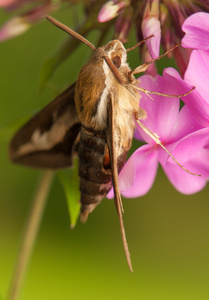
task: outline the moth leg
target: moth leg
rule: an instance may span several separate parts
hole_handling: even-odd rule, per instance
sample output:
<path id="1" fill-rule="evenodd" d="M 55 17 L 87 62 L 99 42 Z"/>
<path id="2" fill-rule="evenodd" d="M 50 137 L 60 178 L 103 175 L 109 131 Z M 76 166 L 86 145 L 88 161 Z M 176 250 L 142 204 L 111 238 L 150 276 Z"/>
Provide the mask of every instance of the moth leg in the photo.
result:
<path id="1" fill-rule="evenodd" d="M 131 47 L 127 49 L 126 48 L 126 52 L 129 52 L 140 46 L 142 43 L 147 42 L 145 41 L 155 36 L 153 34 L 151 35 L 146 38 L 142 40 L 132 47 Z"/>
<path id="2" fill-rule="evenodd" d="M 161 55 L 137 67 L 131 71 L 129 72 L 129 76 L 133 75 L 134 74 L 138 74 L 142 72 L 144 72 L 148 69 L 149 65 L 159 60 L 163 57 L 167 55 L 168 53 L 172 51 L 179 46 L 180 46 L 181 43 L 179 43 L 175 45 L 167 51 Z"/>
<path id="3" fill-rule="evenodd" d="M 156 92 L 147 90 L 143 88 L 135 86 L 135 85 L 130 84 L 130 86 L 131 86 L 136 89 L 146 94 L 150 99 L 154 101 L 154 99 L 148 94 L 152 94 L 161 96 L 168 97 L 172 98 L 175 97 L 177 98 L 186 96 L 192 92 L 195 88 L 194 86 L 187 92 L 183 94 L 168 94 Z"/>

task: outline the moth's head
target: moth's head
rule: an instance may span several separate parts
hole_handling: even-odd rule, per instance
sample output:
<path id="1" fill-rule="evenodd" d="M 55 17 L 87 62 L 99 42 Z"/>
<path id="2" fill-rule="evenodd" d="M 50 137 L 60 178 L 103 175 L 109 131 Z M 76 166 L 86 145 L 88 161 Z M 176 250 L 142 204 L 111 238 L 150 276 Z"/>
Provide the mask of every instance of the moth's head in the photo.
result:
<path id="1" fill-rule="evenodd" d="M 110 59 L 116 67 L 117 69 L 126 64 L 127 58 L 126 50 L 123 45 L 119 40 L 112 40 L 114 41 L 110 41 L 109 43 L 102 47 L 105 53 Z"/>

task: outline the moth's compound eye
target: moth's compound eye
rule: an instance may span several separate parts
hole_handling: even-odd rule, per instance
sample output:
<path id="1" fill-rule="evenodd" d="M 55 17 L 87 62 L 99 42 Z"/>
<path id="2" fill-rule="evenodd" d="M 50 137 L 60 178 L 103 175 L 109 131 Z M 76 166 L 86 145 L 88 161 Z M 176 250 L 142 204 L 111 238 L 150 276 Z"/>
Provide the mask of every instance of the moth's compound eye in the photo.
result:
<path id="1" fill-rule="evenodd" d="M 112 61 L 117 68 L 119 68 L 121 65 L 121 58 L 118 56 L 114 56 L 112 59 Z"/>

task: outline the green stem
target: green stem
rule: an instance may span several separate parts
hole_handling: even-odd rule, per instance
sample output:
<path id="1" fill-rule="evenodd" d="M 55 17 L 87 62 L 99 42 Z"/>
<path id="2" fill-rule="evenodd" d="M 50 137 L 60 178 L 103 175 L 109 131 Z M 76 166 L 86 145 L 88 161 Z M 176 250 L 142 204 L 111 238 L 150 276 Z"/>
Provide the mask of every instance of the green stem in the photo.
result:
<path id="1" fill-rule="evenodd" d="M 18 299 L 22 286 L 33 249 L 42 218 L 43 213 L 45 205 L 47 201 L 48 195 L 53 177 L 53 172 L 48 170 L 44 171 L 36 189 L 34 194 L 33 201 L 23 233 L 22 242 L 21 242 L 16 264 L 10 286 L 8 295 L 7 300 L 14 300 Z"/>

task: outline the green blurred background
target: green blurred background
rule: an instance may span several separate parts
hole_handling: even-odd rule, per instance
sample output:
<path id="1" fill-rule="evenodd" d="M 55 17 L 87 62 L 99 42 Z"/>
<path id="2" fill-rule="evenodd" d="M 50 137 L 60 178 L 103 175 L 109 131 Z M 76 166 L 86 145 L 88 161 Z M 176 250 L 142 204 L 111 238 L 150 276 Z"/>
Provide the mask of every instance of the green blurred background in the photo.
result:
<path id="1" fill-rule="evenodd" d="M 21 300 L 50 299 L 122 299 L 165 300 L 180 299 L 184 300 L 209 299 L 209 186 L 196 195 L 188 196 L 179 194 L 170 184 L 160 168 L 153 188 L 147 195 L 138 199 L 123 199 L 125 211 L 124 220 L 134 270 L 134 274 L 130 273 L 127 266 L 122 245 L 118 219 L 113 201 L 105 199 L 90 216 L 86 224 L 78 223 L 74 230 L 70 230 L 70 223 L 65 196 L 59 180 L 55 177 L 32 258 L 22 292 Z M 38 171 L 14 165 L 8 160 L 7 147 L 15 126 L 8 130 L 10 122 L 29 115 L 53 99 L 55 91 L 59 92 L 75 80 L 79 69 L 88 58 L 88 50 L 83 46 L 57 70 L 51 81 L 51 87 L 46 87 L 41 93 L 38 87 L 38 78 L 43 61 L 65 34 L 45 21 L 38 24 L 25 34 L 0 45 L 0 96 L 0 125 L 1 129 L 0 142 L 1 171 L 0 180 L 0 298 L 5 299 L 15 262 L 22 232 L 36 183 L 40 175 Z M 54 16 L 71 27 L 72 24 L 66 11 L 61 11 Z M 138 65 L 138 60 L 133 60 L 136 54 L 131 54 L 131 66 Z M 9 17 L 0 11 L 1 24 Z M 92 34 L 89 38 L 93 43 L 95 38 Z"/>

